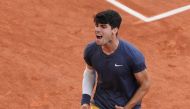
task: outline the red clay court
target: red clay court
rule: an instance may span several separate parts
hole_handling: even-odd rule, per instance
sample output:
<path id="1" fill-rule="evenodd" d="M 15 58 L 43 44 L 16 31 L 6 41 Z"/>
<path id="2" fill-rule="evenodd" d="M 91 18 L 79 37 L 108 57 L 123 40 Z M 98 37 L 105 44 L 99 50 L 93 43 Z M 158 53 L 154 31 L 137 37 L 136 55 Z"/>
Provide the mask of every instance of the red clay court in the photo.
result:
<path id="1" fill-rule="evenodd" d="M 142 109 L 189 109 L 190 99 L 190 73 L 189 75 L 190 67 L 190 9 L 171 16 L 150 22 L 146 22 L 128 13 L 104 0 L 23 0 L 1 0 L 0 3 L 0 79 L 0 109 L 80 109 L 81 89 L 81 84 L 84 66 L 83 57 L 83 51 L 86 44 L 95 38 L 94 33 L 93 15 L 101 10 L 110 9 L 115 9 L 123 16 L 123 22 L 120 31 L 121 38 L 125 39 L 136 45 L 145 55 L 149 73 L 152 81 L 152 86 L 149 92 L 143 100 Z M 148 18 L 154 16 L 185 6 L 190 5 L 190 1 L 186 0 L 142 0 L 116 0 L 119 2 L 140 13 Z"/>

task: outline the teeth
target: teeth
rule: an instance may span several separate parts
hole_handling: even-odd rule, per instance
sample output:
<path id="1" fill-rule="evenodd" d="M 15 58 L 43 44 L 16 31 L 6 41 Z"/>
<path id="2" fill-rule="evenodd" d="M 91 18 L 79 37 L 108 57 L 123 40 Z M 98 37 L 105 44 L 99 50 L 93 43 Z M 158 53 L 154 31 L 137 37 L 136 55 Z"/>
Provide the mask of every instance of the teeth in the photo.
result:
<path id="1" fill-rule="evenodd" d="M 101 39 L 103 37 L 101 36 L 97 36 L 99 35 L 95 36 L 98 38 L 96 39 Z"/>

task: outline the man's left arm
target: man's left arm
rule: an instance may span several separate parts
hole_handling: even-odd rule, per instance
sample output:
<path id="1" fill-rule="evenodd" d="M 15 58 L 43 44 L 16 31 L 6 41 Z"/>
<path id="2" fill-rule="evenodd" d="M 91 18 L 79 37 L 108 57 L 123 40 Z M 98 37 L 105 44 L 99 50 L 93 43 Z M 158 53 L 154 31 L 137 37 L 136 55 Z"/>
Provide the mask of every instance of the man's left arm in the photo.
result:
<path id="1" fill-rule="evenodd" d="M 138 102 L 141 100 L 142 100 L 142 99 L 148 91 L 150 87 L 150 79 L 148 75 L 146 70 L 144 70 L 140 72 L 134 74 L 135 76 L 135 77 L 139 83 L 140 85 L 139 89 L 138 89 L 132 98 L 125 107 L 124 109 L 132 109 L 136 104 Z"/>
<path id="2" fill-rule="evenodd" d="M 142 99 L 148 91 L 150 87 L 150 79 L 148 75 L 146 70 L 144 70 L 140 72 L 134 74 L 136 79 L 137 79 L 138 83 L 139 81 L 140 86 L 132 98 L 126 105 L 125 107 L 116 106 L 116 109 L 132 109 L 137 103 L 138 102 L 141 100 L 142 100 Z"/>

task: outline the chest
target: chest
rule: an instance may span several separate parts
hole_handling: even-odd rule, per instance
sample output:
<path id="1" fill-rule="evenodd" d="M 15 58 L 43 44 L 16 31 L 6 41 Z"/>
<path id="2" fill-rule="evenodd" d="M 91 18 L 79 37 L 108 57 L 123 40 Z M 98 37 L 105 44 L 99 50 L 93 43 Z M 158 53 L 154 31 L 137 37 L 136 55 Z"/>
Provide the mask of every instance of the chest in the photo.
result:
<path id="1" fill-rule="evenodd" d="M 108 56 L 107 56 L 100 54 L 95 54 L 92 58 L 92 64 L 95 69 L 99 75 L 103 77 L 108 78 L 111 80 L 116 77 L 124 77 L 130 75 L 131 75 L 130 67 L 130 63 L 126 55 L 121 53 L 119 53 L 114 55 Z"/>

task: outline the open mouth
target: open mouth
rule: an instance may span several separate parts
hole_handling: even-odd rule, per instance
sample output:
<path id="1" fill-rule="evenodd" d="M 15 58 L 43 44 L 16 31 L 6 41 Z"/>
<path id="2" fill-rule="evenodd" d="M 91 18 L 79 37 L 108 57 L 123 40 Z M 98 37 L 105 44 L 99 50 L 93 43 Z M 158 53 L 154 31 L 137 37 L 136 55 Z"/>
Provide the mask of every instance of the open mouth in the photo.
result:
<path id="1" fill-rule="evenodd" d="M 101 39 L 103 37 L 101 36 L 96 35 L 97 40 L 98 39 Z"/>

